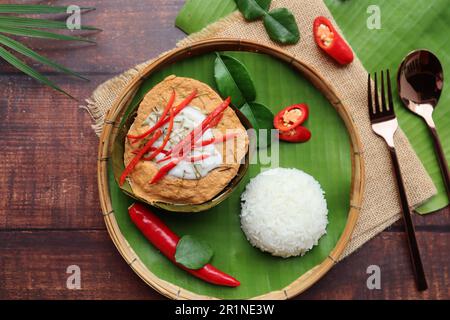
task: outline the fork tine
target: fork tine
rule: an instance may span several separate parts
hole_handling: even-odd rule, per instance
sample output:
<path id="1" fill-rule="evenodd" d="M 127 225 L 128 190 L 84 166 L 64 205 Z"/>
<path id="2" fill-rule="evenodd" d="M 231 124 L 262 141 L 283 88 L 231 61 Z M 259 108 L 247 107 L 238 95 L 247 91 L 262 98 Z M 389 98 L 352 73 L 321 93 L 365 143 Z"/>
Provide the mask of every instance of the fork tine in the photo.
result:
<path id="1" fill-rule="evenodd" d="M 381 112 L 384 113 L 388 111 L 387 108 L 386 101 L 385 86 L 384 73 L 385 72 L 381 71 Z"/>
<path id="2" fill-rule="evenodd" d="M 368 73 L 368 107 L 369 115 L 370 119 L 372 119 L 374 114 L 373 107 L 372 95 L 371 80 L 370 73 Z"/>
<path id="3" fill-rule="evenodd" d="M 375 71 L 374 75 L 375 85 L 375 108 L 374 113 L 376 114 L 380 112 L 379 98 L 378 91 L 378 87 L 377 74 Z"/>
<path id="4" fill-rule="evenodd" d="M 386 70 L 387 74 L 387 77 L 388 93 L 389 112 L 390 113 L 394 113 L 393 94 L 392 96 L 391 82 L 389 69 Z"/>

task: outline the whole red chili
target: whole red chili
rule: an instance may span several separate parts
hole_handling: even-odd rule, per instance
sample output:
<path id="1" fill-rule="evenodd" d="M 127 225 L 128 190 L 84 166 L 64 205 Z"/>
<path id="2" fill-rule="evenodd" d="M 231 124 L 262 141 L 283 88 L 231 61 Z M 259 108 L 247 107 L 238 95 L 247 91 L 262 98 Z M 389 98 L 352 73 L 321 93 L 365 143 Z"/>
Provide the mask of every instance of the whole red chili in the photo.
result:
<path id="1" fill-rule="evenodd" d="M 180 238 L 174 233 L 154 214 L 143 205 L 139 203 L 135 203 L 128 209 L 130 217 L 133 222 L 149 241 L 165 256 L 179 267 L 185 270 L 195 276 L 207 282 L 217 285 L 233 287 L 236 287 L 240 285 L 239 281 L 217 269 L 210 264 L 207 264 L 201 268 L 196 270 L 189 269 L 176 262 L 175 258 L 176 248 Z"/>
<path id="2" fill-rule="evenodd" d="M 280 131 L 288 131 L 300 125 L 308 119 L 309 113 L 309 107 L 305 104 L 296 104 L 285 108 L 278 113 L 274 118 L 274 127 Z"/>
<path id="3" fill-rule="evenodd" d="M 315 40 L 318 46 L 339 63 L 343 65 L 349 64 L 353 61 L 354 57 L 353 53 L 349 45 L 347 44 L 328 19 L 322 16 L 318 16 L 314 21 L 313 30 Z"/>
<path id="4" fill-rule="evenodd" d="M 306 128 L 301 126 L 297 126 L 297 127 L 289 131 L 279 133 L 279 139 L 288 142 L 296 143 L 301 142 L 306 142 L 310 140 L 311 136 L 311 132 Z"/>

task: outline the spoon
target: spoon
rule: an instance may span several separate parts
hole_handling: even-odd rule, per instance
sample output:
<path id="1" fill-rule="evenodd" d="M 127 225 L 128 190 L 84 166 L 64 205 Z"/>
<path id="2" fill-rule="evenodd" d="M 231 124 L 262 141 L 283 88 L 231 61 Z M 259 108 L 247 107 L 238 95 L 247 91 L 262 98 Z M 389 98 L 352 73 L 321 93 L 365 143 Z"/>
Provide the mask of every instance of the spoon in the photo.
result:
<path id="1" fill-rule="evenodd" d="M 432 52 L 425 50 L 417 50 L 410 53 L 403 61 L 399 69 L 397 77 L 399 94 L 402 101 L 409 110 L 423 118 L 428 126 L 433 139 L 435 149 L 446 189 L 447 195 L 450 200 L 450 179 L 448 166 L 432 116 L 433 112 L 437 105 L 443 88 L 444 79 L 442 66 L 439 60 Z"/>

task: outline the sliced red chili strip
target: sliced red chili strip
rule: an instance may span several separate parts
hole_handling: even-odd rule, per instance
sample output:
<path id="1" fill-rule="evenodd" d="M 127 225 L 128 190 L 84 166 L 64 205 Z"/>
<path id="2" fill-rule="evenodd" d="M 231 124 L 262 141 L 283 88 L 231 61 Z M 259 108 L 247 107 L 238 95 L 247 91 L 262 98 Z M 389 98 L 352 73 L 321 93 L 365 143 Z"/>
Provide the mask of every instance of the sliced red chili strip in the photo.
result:
<path id="1" fill-rule="evenodd" d="M 159 152 L 165 155 L 168 155 L 169 153 L 169 151 L 167 150 L 162 150 Z M 141 149 L 137 149 L 132 151 L 133 154 L 138 154 L 140 150 Z M 150 152 L 154 151 L 158 148 L 154 147 L 151 147 L 149 151 Z M 145 156 L 144 158 L 143 156 L 142 160 L 146 160 Z"/>
<path id="2" fill-rule="evenodd" d="M 194 276 L 212 284 L 224 286 L 235 287 L 239 286 L 240 282 L 231 276 L 219 270 L 210 264 L 208 264 L 197 270 L 189 269 L 176 262 L 175 258 L 176 248 L 180 238 L 165 225 L 159 218 L 143 205 L 139 203 L 135 203 L 128 209 L 131 220 L 149 241 L 165 256 L 176 265 Z"/>
<path id="3" fill-rule="evenodd" d="M 170 112 L 170 116 L 169 125 L 167 130 L 166 135 L 161 146 L 154 151 L 150 156 L 145 159 L 146 160 L 150 161 L 154 159 L 165 147 L 170 139 L 170 136 L 172 132 L 174 124 L 175 110 L 171 110 Z"/>
<path id="4" fill-rule="evenodd" d="M 160 117 L 153 127 L 152 127 L 147 131 L 142 134 L 136 136 L 132 135 L 130 135 L 126 136 L 130 139 L 136 139 L 131 143 L 135 143 L 141 139 L 145 138 L 157 129 L 161 127 L 163 122 L 166 118 L 167 113 L 169 112 L 172 107 L 175 100 L 175 92 L 174 89 L 168 103 L 164 109 Z"/>
<path id="5" fill-rule="evenodd" d="M 190 156 L 188 159 L 189 162 L 195 162 L 199 161 L 204 160 L 210 157 L 210 155 L 208 154 L 200 154 L 202 155 Z M 166 157 L 162 159 L 157 161 L 157 163 L 161 163 L 171 159 L 171 157 Z"/>
<path id="6" fill-rule="evenodd" d="M 352 50 L 348 44 L 347 44 L 328 19 L 322 16 L 318 16 L 314 21 L 313 29 L 314 35 L 315 40 L 318 46 L 339 63 L 343 65 L 349 64 L 353 61 L 354 57 Z"/>
<path id="7" fill-rule="evenodd" d="M 152 146 L 157 139 L 162 135 L 162 131 L 158 129 L 154 134 L 152 137 L 145 145 L 136 156 L 132 159 L 123 172 L 119 180 L 119 181 L 120 186 L 122 186 L 125 181 L 127 176 L 132 172 L 141 159 L 148 151 Z"/>
<path id="8" fill-rule="evenodd" d="M 232 133 L 228 133 L 224 135 L 222 135 L 218 137 L 214 137 L 210 139 L 201 141 L 196 143 L 195 146 L 196 147 L 202 147 L 207 146 L 211 144 L 217 144 L 222 143 L 230 139 L 232 139 L 238 136 L 238 133 L 234 133 L 236 132 Z"/>
<path id="9" fill-rule="evenodd" d="M 224 101 L 212 112 L 206 117 L 198 127 L 191 131 L 192 132 L 188 135 L 170 150 L 171 154 L 175 155 L 179 155 L 180 151 L 184 152 L 188 148 L 198 140 L 209 127 L 211 123 L 218 116 L 228 107 L 231 102 L 231 98 L 229 97 Z"/>
<path id="10" fill-rule="evenodd" d="M 228 107 L 231 102 L 231 98 L 229 97 L 203 120 L 202 123 L 183 139 L 170 151 L 172 155 L 174 155 L 177 157 L 172 158 L 171 162 L 162 167 L 152 179 L 150 183 L 153 184 L 160 180 L 172 169 L 182 160 L 187 156 L 187 151 L 183 149 L 190 148 L 192 143 L 196 143 L 197 141 L 209 127 L 215 118 L 221 114 Z"/>
<path id="11" fill-rule="evenodd" d="M 221 121 L 223 118 L 223 113 L 221 113 L 211 121 L 210 125 L 211 129 L 212 127 L 216 127 Z"/>
<path id="12" fill-rule="evenodd" d="M 204 160 L 210 157 L 210 155 L 208 154 L 200 154 L 202 155 L 190 156 L 189 158 L 189 162 L 196 162 Z"/>
<path id="13" fill-rule="evenodd" d="M 130 139 L 135 139 L 137 140 L 142 139 L 146 137 L 159 128 L 168 123 L 170 120 L 167 116 L 166 118 L 167 113 L 162 115 L 155 125 L 147 131 L 142 134 L 138 135 L 128 135 L 127 137 Z M 191 94 L 176 107 L 175 111 L 174 116 L 178 115 L 197 95 L 197 90 L 195 89 Z M 172 95 L 172 97 L 175 93 L 175 91 Z"/>
<path id="14" fill-rule="evenodd" d="M 238 133 L 227 133 L 229 134 L 222 135 L 216 138 L 216 137 L 198 142 L 192 147 L 191 151 L 199 147 L 204 147 L 213 144 L 217 144 L 222 143 L 238 136 Z M 164 154 L 167 156 L 157 161 L 157 163 L 161 163 L 171 159 L 170 153 L 168 152 Z"/>
<path id="15" fill-rule="evenodd" d="M 178 163 L 183 159 L 181 158 L 173 158 L 170 162 L 159 169 L 159 170 L 155 175 L 150 182 L 150 184 L 154 184 L 161 180 L 161 179 L 165 177 L 166 174 L 176 166 L 178 165 Z"/>

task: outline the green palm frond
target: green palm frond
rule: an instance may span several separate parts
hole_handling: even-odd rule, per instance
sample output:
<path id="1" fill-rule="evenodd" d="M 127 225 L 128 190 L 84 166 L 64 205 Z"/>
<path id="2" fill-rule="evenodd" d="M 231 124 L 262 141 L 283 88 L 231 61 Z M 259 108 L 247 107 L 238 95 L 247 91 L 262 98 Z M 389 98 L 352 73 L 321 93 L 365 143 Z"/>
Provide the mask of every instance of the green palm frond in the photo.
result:
<path id="1" fill-rule="evenodd" d="M 0 57 L 7 61 L 9 63 L 16 68 L 50 87 L 74 99 L 71 95 L 67 93 L 52 82 L 47 78 L 27 65 L 4 48 L 0 47 Z"/>
<path id="2" fill-rule="evenodd" d="M 28 14 L 50 14 L 63 13 L 67 13 L 67 8 L 69 7 L 61 6 L 37 5 L 31 5 L 9 4 L 2 4 L 0 7 L 0 13 L 5 13 Z M 80 7 L 81 10 L 85 11 L 96 10 L 92 7 Z"/>
<path id="3" fill-rule="evenodd" d="M 88 39 L 80 37 L 68 36 L 67 35 L 50 32 L 39 30 L 25 28 L 13 27 L 7 27 L 0 24 L 0 33 L 6 33 L 14 35 L 29 37 L 34 37 L 39 38 L 59 40 L 72 41 L 80 41 L 84 42 L 95 43 L 95 41 Z"/>
<path id="4" fill-rule="evenodd" d="M 69 74 L 84 80 L 88 80 L 88 79 L 73 71 L 59 64 L 54 62 L 35 52 L 21 43 L 5 36 L 0 34 L 0 44 L 6 46 L 23 55 L 33 59 L 41 63 L 49 66 L 56 70 L 60 71 L 64 73 Z"/>
<path id="5" fill-rule="evenodd" d="M 0 4 L 0 59 L 2 59 L 17 69 L 38 81 L 74 99 L 72 96 L 63 90 L 43 75 L 28 65 L 14 54 L 15 52 L 32 59 L 57 71 L 83 79 L 88 80 L 76 72 L 57 63 L 52 61 L 37 53 L 20 42 L 9 37 L 5 34 L 23 37 L 27 37 L 67 41 L 73 41 L 95 43 L 95 41 L 77 36 L 71 36 L 63 34 L 46 31 L 40 29 L 68 29 L 65 22 L 46 19 L 23 17 L 12 15 L 2 15 L 2 13 L 25 14 L 48 14 L 67 13 L 67 7 L 42 5 L 28 5 Z M 81 26 L 81 30 L 92 31 L 101 31 L 100 29 L 90 26 Z M 81 10 L 95 10 L 95 8 L 87 7 L 82 7 Z"/>
<path id="6" fill-rule="evenodd" d="M 4 26 L 23 27 L 41 28 L 50 29 L 67 29 L 67 25 L 66 22 L 58 21 L 43 19 L 37 19 L 25 17 L 5 16 L 0 16 L 0 25 Z M 99 31 L 100 29 L 90 26 L 81 26 L 81 30 L 86 30 Z"/>

